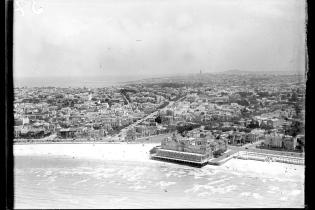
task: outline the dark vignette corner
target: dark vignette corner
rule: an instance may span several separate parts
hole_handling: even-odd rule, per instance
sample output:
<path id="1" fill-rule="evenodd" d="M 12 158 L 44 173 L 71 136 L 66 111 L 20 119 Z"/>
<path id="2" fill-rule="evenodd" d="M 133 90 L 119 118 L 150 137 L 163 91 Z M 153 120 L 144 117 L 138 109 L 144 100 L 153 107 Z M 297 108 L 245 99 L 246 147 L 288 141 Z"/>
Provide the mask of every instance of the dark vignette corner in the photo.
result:
<path id="1" fill-rule="evenodd" d="M 5 3 L 5 67 L 4 76 L 5 80 L 3 84 L 4 96 L 4 109 L 5 113 L 4 120 L 5 118 L 4 133 L 4 139 L 5 159 L 4 157 L 5 163 L 2 165 L 5 166 L 5 209 L 13 209 L 14 201 L 14 191 L 13 162 L 13 132 L 13 95 L 13 8 L 14 0 L 6 0 Z"/>
<path id="2" fill-rule="evenodd" d="M 311 57 L 311 32 L 310 28 L 311 24 L 311 7 L 310 0 L 307 0 L 306 11 L 306 45 L 307 45 L 305 53 L 306 58 L 305 61 L 305 67 L 306 71 L 305 75 L 306 79 L 306 88 L 305 117 L 305 130 L 306 144 L 309 145 L 305 147 L 305 186 L 304 184 L 305 190 L 305 207 L 306 209 L 310 209 L 311 205 L 311 200 L 310 195 L 312 195 L 311 190 L 312 190 L 310 185 L 309 185 L 311 177 L 312 168 L 311 160 L 312 152 L 310 151 L 313 143 L 311 139 L 311 130 L 313 126 L 311 113 L 311 109 L 312 105 L 311 104 L 312 100 L 310 99 L 314 98 L 311 95 L 312 83 L 311 70 L 312 66 Z"/>

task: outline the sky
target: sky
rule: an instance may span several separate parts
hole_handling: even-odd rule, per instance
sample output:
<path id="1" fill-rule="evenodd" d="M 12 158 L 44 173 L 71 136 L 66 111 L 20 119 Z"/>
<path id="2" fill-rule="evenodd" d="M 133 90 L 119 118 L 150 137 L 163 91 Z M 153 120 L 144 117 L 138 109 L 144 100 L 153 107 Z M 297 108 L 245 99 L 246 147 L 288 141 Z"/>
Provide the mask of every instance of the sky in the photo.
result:
<path id="1" fill-rule="evenodd" d="M 233 69 L 248 71 L 284 71 L 305 72 L 305 41 L 306 3 L 302 0 L 16 0 L 14 11 L 14 46 L 13 69 L 14 77 L 100 77 L 107 76 L 156 75 L 183 74 L 205 72 L 218 72 Z"/>

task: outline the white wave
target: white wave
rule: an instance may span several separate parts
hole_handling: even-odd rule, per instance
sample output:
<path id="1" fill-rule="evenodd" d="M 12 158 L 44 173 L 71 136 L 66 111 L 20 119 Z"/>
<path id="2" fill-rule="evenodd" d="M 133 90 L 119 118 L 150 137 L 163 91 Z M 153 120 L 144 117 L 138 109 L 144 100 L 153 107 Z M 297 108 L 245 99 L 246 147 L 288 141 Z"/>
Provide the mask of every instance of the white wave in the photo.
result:
<path id="1" fill-rule="evenodd" d="M 51 182 L 55 182 L 57 177 L 55 176 L 50 176 L 49 178 L 48 176 L 48 181 Z"/>
<path id="2" fill-rule="evenodd" d="M 142 171 L 137 171 L 137 169 L 130 171 L 126 171 L 122 176 L 122 178 L 130 182 L 132 182 L 142 179 L 142 178 L 144 174 L 144 172 Z"/>
<path id="3" fill-rule="evenodd" d="M 236 185 L 231 185 L 223 187 L 223 186 L 216 187 L 213 185 L 212 184 L 200 185 L 196 184 L 198 185 L 195 185 L 191 188 L 184 191 L 186 193 L 195 193 L 201 190 L 206 190 L 203 192 L 206 192 L 210 194 L 216 194 L 214 193 L 224 194 L 232 191 L 238 188 L 237 187 Z"/>
<path id="4" fill-rule="evenodd" d="M 276 193 L 276 191 L 267 190 L 269 191 L 266 192 L 272 194 Z"/>
<path id="5" fill-rule="evenodd" d="M 249 192 L 243 192 L 239 195 L 243 196 L 247 196 L 246 197 L 251 195 L 251 193 Z"/>
<path id="6" fill-rule="evenodd" d="M 204 197 L 212 195 L 210 192 L 201 192 L 203 193 L 199 193 L 198 196 L 200 197 Z"/>
<path id="7" fill-rule="evenodd" d="M 202 185 L 195 184 L 192 188 L 188 189 L 187 189 L 183 192 L 188 193 L 194 192 L 192 193 L 194 193 L 198 191 L 200 191 L 198 190 L 204 186 Z"/>
<path id="8" fill-rule="evenodd" d="M 208 183 L 208 185 L 212 185 L 216 184 L 230 180 L 232 178 L 224 178 L 226 179 L 222 179 L 214 181 Z"/>
<path id="9" fill-rule="evenodd" d="M 146 186 L 142 185 L 136 185 L 128 187 L 130 189 L 139 190 L 148 188 Z"/>
<path id="10" fill-rule="evenodd" d="M 288 194 L 294 196 L 301 194 L 301 190 L 293 190 Z"/>
<path id="11" fill-rule="evenodd" d="M 113 198 L 108 201 L 111 203 L 118 203 L 124 201 L 128 199 L 128 197 L 123 197 L 119 198 Z"/>
<path id="12" fill-rule="evenodd" d="M 279 187 L 275 186 L 269 186 L 268 188 L 273 191 L 278 191 L 279 189 Z"/>
<path id="13" fill-rule="evenodd" d="M 252 193 L 252 196 L 256 199 L 262 199 L 263 198 L 260 194 L 256 193 Z"/>
<path id="14" fill-rule="evenodd" d="M 52 175 L 54 173 L 50 170 L 49 170 L 45 172 L 44 171 L 43 177 L 47 177 Z"/>
<path id="15" fill-rule="evenodd" d="M 169 182 L 161 181 L 155 184 L 161 188 L 164 188 L 169 186 L 174 185 L 177 183 L 175 182 Z"/>
<path id="16" fill-rule="evenodd" d="M 91 179 L 86 179 L 73 183 L 73 185 L 77 185 L 77 184 L 86 182 L 90 180 Z"/>
<path id="17" fill-rule="evenodd" d="M 218 174 L 218 170 L 217 170 L 210 168 L 205 167 L 199 170 L 191 171 L 193 172 L 189 173 L 189 175 L 193 175 L 195 179 L 199 179 L 209 176 L 214 176 L 217 172 Z"/>

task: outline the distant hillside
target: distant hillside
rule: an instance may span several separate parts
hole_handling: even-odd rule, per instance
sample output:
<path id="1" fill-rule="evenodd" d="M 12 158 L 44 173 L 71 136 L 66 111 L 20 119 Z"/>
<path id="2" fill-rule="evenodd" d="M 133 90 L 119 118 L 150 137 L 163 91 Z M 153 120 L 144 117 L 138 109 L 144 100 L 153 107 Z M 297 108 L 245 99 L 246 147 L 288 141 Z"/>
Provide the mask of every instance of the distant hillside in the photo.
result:
<path id="1" fill-rule="evenodd" d="M 220 73 L 225 74 L 249 74 L 253 72 L 238 70 L 240 69 L 230 69 L 232 70 L 227 70 Z"/>
<path id="2" fill-rule="evenodd" d="M 225 74 L 234 75 L 251 74 L 262 74 L 275 75 L 273 74 L 282 75 L 295 75 L 297 74 L 302 75 L 302 73 L 297 71 L 296 72 L 292 71 L 261 71 L 247 71 L 235 69 L 230 69 L 232 70 L 229 70 L 221 72 L 217 72 L 217 74 Z"/>

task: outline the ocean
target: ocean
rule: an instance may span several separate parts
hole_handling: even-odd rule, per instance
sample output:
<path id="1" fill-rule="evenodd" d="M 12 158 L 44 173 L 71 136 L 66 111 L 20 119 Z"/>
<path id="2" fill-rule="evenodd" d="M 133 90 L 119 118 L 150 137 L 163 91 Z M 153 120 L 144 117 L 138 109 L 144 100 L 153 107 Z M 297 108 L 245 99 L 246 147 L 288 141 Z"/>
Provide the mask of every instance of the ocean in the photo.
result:
<path id="1" fill-rule="evenodd" d="M 121 76 L 110 76 L 106 77 L 102 76 L 98 77 L 74 77 L 76 76 L 70 77 L 29 77 L 19 78 L 15 77 L 13 81 L 14 81 L 14 87 L 58 87 L 65 88 L 69 87 L 76 88 L 80 87 L 95 88 L 99 88 L 112 86 L 123 85 L 133 81 L 139 80 L 149 77 L 147 76 L 143 76 L 139 75 L 129 76 L 119 75 Z"/>
<path id="2" fill-rule="evenodd" d="M 297 176 L 262 175 L 261 173 L 250 172 L 245 170 L 235 170 L 229 162 L 222 166 L 212 166 L 208 165 L 202 168 L 197 168 L 158 161 L 146 162 L 110 160 L 101 160 L 66 156 L 24 155 L 15 156 L 14 187 L 15 208 L 71 208 L 75 209 L 82 208 L 222 208 L 230 208 L 241 207 L 245 208 L 260 207 L 297 207 L 304 207 L 304 178 Z M 230 160 L 244 165 L 246 160 Z"/>

